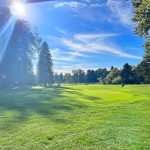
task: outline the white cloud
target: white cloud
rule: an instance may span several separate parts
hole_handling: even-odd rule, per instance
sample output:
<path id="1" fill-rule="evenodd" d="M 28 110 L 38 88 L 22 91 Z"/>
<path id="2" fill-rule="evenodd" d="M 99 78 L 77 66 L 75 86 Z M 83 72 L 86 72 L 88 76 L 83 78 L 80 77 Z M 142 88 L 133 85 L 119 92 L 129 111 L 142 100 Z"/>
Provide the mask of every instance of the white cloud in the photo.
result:
<path id="1" fill-rule="evenodd" d="M 91 57 L 87 55 L 79 52 L 77 51 L 73 52 L 68 52 L 68 54 L 69 54 L 76 57 Z"/>
<path id="2" fill-rule="evenodd" d="M 80 62 L 80 60 L 83 56 L 83 58 L 91 57 L 83 53 L 76 51 L 63 52 L 63 51 L 57 48 L 55 49 L 51 49 L 52 59 L 53 57 L 54 63 L 53 61 L 54 65 L 54 68 L 55 72 L 59 73 L 61 72 L 63 73 L 70 72 L 71 74 L 72 70 L 73 69 L 77 69 L 81 68 L 85 69 L 84 65 L 86 64 L 82 65 Z M 87 65 L 85 66 L 88 66 L 88 62 Z"/>
<path id="3" fill-rule="evenodd" d="M 132 13 L 132 8 L 130 2 L 131 4 L 130 0 L 127 2 L 128 1 L 118 0 L 107 0 L 106 6 L 112 11 L 112 16 L 118 20 L 116 21 L 118 21 L 122 24 L 126 26 L 133 26 L 133 24 L 131 20 L 132 19 L 133 11 Z"/>
<path id="4" fill-rule="evenodd" d="M 79 40 L 85 42 L 91 41 L 90 42 L 93 40 L 98 39 L 100 40 L 101 39 L 113 37 L 119 35 L 117 34 L 112 33 L 108 34 L 75 34 L 74 37 L 76 40 Z"/>
<path id="5" fill-rule="evenodd" d="M 98 2 L 91 1 L 87 1 L 83 0 L 85 1 L 79 1 L 81 2 L 75 1 L 67 1 L 59 2 L 54 5 L 55 8 L 64 7 L 69 7 L 74 9 L 88 7 L 95 8 L 105 6 L 103 4 L 98 1 Z"/>
<path id="6" fill-rule="evenodd" d="M 67 35 L 67 32 L 64 30 L 60 28 L 56 27 L 55 26 L 55 30 L 62 34 Z"/>
<path id="7" fill-rule="evenodd" d="M 102 53 L 102 52 L 106 53 L 110 53 L 114 55 L 116 55 L 123 58 L 137 59 L 141 59 L 141 57 L 129 54 L 125 52 L 123 52 L 119 47 L 112 43 L 111 42 L 110 38 L 109 40 L 107 39 L 113 36 L 115 36 L 118 34 L 113 34 L 113 33 L 111 34 L 75 34 L 73 38 L 71 40 L 69 39 L 64 39 L 66 38 L 61 39 L 61 43 L 67 47 L 71 50 L 81 52 L 98 53 Z"/>
<path id="8" fill-rule="evenodd" d="M 75 58 L 70 55 L 66 57 L 67 56 L 63 56 L 65 55 L 61 53 L 63 52 L 59 49 L 58 48 L 54 49 L 51 49 L 51 53 L 53 57 L 54 60 L 65 61 L 73 61 L 74 59 Z"/>
<path id="9" fill-rule="evenodd" d="M 106 20 L 104 19 L 108 20 L 106 19 L 108 18 L 103 16 L 103 19 L 102 19 L 102 15 L 101 13 L 97 13 L 96 9 L 100 11 L 100 7 L 104 7 L 104 3 L 102 3 L 99 1 L 94 1 L 88 0 L 90 1 L 85 0 L 77 1 L 73 0 L 75 1 L 67 1 L 59 2 L 55 3 L 54 8 L 68 8 L 72 10 L 75 14 L 73 15 L 76 16 L 81 17 L 87 20 L 94 21 L 101 20 Z M 100 18 L 101 18 L 101 19 L 97 19 Z"/>
<path id="10" fill-rule="evenodd" d="M 131 0 L 127 1 L 123 0 L 108 0 L 104 1 L 100 0 L 81 0 L 80 2 L 76 0 L 71 0 L 73 1 L 66 1 L 55 3 L 54 7 L 56 8 L 60 8 L 67 7 L 74 11 L 78 17 L 81 17 L 87 20 L 94 21 L 102 22 L 106 22 L 119 23 L 127 27 L 132 27 L 133 25 L 132 21 L 131 20 L 133 15 L 133 11 L 131 5 Z"/>
<path id="11" fill-rule="evenodd" d="M 78 57 L 90 57 L 87 55 L 77 51 L 71 52 L 64 52 L 57 48 L 55 49 L 51 49 L 51 52 L 54 60 L 57 61 L 58 60 L 59 61 L 63 61 L 72 62 L 76 60 L 77 60 Z"/>
<path id="12" fill-rule="evenodd" d="M 82 7 L 85 5 L 83 3 L 74 1 L 69 1 L 71 2 L 60 2 L 55 4 L 54 6 L 55 8 L 62 7 L 66 7 L 75 8 Z"/>

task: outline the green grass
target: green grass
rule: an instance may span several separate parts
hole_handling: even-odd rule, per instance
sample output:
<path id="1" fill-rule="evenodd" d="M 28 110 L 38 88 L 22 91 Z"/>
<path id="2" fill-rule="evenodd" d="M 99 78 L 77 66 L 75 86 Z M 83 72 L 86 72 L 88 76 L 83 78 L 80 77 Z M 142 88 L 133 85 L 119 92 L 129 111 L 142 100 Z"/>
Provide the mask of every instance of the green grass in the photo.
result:
<path id="1" fill-rule="evenodd" d="M 78 85 L 76 86 L 68 86 L 60 88 L 56 88 L 46 89 L 38 87 L 28 90 L 20 90 L 0 91 L 0 150 L 46 150 L 44 149 L 53 150 L 126 150 L 150 150 L 150 85 L 141 85 L 125 86 L 122 90 L 121 86 L 79 85 Z"/>

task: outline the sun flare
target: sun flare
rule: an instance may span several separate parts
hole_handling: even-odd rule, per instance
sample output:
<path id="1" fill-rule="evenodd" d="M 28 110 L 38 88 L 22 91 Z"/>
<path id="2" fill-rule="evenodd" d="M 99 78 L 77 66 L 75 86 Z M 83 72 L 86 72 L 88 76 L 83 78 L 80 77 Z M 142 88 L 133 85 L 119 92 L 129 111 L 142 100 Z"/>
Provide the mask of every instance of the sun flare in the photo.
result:
<path id="1" fill-rule="evenodd" d="M 19 2 L 14 2 L 10 8 L 12 15 L 16 16 L 17 17 L 21 18 L 25 16 L 25 8 L 23 3 Z"/>

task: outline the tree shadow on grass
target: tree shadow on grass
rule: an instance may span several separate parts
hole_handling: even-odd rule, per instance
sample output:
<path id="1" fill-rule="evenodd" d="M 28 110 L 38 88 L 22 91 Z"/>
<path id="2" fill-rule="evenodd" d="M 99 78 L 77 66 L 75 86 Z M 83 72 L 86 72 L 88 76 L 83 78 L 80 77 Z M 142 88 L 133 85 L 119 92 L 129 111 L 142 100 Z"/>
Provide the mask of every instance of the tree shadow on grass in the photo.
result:
<path id="1" fill-rule="evenodd" d="M 93 96 L 83 94 L 80 90 L 80 92 L 78 91 L 67 91 L 69 94 L 81 96 L 79 97 L 87 100 L 92 101 L 103 100 L 99 97 Z M 88 94 L 88 93 L 87 92 L 87 94 Z"/>
<path id="2" fill-rule="evenodd" d="M 0 130 L 12 127 L 16 126 L 15 125 L 27 120 L 30 117 L 42 117 L 50 119 L 57 122 L 58 123 L 65 123 L 63 124 L 69 123 L 67 120 L 58 118 L 54 119 L 55 115 L 60 115 L 63 111 L 63 113 L 67 112 L 71 113 L 76 107 L 81 107 L 79 108 L 86 107 L 85 105 L 75 102 L 77 103 L 71 103 L 72 99 L 73 98 L 69 95 L 72 90 L 77 97 L 80 96 L 84 97 L 84 95 L 79 92 L 77 92 L 78 90 L 73 88 L 63 87 L 65 88 L 62 87 L 58 88 L 45 88 L 37 89 L 17 90 L 9 90 L 1 91 L 0 94 Z M 65 92 L 69 93 L 65 96 L 63 93 Z M 87 98 L 86 95 L 85 98 Z"/>

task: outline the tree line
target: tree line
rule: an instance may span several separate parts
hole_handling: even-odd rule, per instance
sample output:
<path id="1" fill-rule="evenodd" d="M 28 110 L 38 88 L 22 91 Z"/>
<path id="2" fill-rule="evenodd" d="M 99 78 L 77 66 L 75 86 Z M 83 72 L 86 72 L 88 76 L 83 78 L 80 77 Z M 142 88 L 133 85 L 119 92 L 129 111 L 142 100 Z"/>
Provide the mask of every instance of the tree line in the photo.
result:
<path id="1" fill-rule="evenodd" d="M 60 84 L 65 83 L 69 84 L 74 83 L 74 84 L 81 83 L 89 84 L 93 83 L 108 84 L 148 84 L 150 83 L 150 66 L 148 62 L 144 60 L 141 63 L 136 66 L 132 66 L 127 63 L 124 65 L 122 69 L 119 69 L 112 66 L 111 69 L 101 68 L 94 70 L 87 70 L 85 73 L 85 71 L 81 69 L 71 71 L 73 72 L 71 73 L 64 73 L 66 74 L 61 73 L 59 74 L 55 73 L 54 75 L 54 79 L 55 83 Z"/>

